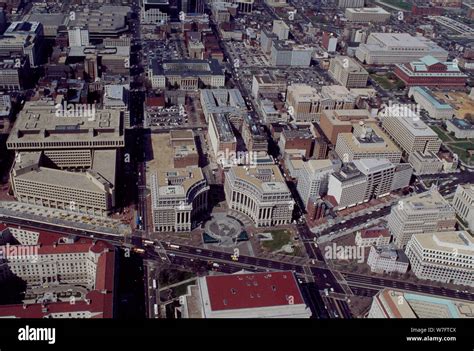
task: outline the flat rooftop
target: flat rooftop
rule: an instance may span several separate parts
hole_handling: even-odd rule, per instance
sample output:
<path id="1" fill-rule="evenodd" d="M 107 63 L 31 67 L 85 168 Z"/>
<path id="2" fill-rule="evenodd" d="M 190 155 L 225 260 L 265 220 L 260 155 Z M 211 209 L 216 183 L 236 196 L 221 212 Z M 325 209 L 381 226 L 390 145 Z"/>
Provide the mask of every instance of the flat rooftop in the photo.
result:
<path id="1" fill-rule="evenodd" d="M 418 234 L 414 234 L 414 236 L 424 249 L 431 250 L 441 251 L 453 254 L 453 252 L 457 252 L 459 254 L 464 254 L 474 258 L 474 240 L 470 234 L 465 231 L 449 231 L 447 232 L 426 233 Z"/>

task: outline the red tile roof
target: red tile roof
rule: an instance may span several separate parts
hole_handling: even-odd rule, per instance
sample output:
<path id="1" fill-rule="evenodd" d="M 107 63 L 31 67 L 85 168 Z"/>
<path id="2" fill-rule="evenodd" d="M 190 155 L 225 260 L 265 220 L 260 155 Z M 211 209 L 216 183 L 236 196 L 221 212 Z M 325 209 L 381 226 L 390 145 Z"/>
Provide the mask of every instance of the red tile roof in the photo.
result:
<path id="1" fill-rule="evenodd" d="M 361 238 L 376 238 L 381 236 L 384 237 L 390 237 L 390 233 L 388 229 L 386 228 L 369 228 L 367 229 L 363 229 L 361 232 Z"/>
<path id="2" fill-rule="evenodd" d="M 256 308 L 287 305 L 292 303 L 299 304 L 305 303 L 304 302 L 295 277 L 292 272 L 273 272 L 269 273 L 239 274 L 216 276 L 211 276 L 205 277 L 211 305 L 212 311 L 249 308 Z"/>

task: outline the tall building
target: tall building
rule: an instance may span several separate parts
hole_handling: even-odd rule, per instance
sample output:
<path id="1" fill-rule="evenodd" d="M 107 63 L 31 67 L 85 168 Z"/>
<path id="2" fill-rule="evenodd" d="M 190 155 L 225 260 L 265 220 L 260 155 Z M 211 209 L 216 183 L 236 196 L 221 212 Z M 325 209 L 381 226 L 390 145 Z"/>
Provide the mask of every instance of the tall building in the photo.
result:
<path id="1" fill-rule="evenodd" d="M 423 153 L 430 152 L 437 153 L 439 150 L 441 145 L 441 141 L 435 132 L 424 123 L 419 117 L 419 116 L 409 109 L 403 106 L 394 106 L 387 108 L 387 112 L 382 121 L 382 127 L 387 133 L 404 152 L 409 155 L 416 151 Z"/>
<path id="2" fill-rule="evenodd" d="M 307 206 L 310 198 L 316 199 L 319 198 L 327 192 L 329 175 L 334 171 L 334 164 L 329 160 L 309 160 L 303 163 L 302 169 L 298 171 L 297 178 L 298 176 L 297 190 L 305 206 Z"/>
<path id="3" fill-rule="evenodd" d="M 56 105 L 51 101 L 27 102 L 18 117 L 7 141 L 7 148 L 17 152 L 14 164 L 11 171 L 12 188 L 18 201 L 49 207 L 102 216 L 108 215 L 115 205 L 116 172 L 121 149 L 124 145 L 123 116 L 122 112 L 113 110 L 97 110 L 92 106 L 85 107 L 80 105 L 75 106 Z"/>
<path id="4" fill-rule="evenodd" d="M 258 165 L 254 167 L 240 166 L 231 167 L 225 174 L 225 182 L 224 187 L 226 200 L 229 208 L 243 213 L 250 217 L 257 227 L 262 227 L 289 224 L 291 221 L 294 204 L 291 193 L 278 167 L 274 165 Z"/>
<path id="5" fill-rule="evenodd" d="M 416 293 L 385 288 L 379 291 L 373 298 L 372 304 L 367 318 L 424 318 L 438 319 L 441 318 L 474 318 L 474 303 L 464 300 L 460 300 L 432 295 Z"/>
<path id="6" fill-rule="evenodd" d="M 464 231 L 448 231 L 446 232 L 431 232 L 420 234 L 415 234 L 410 238 L 405 251 L 410 261 L 412 271 L 418 278 L 454 284 L 465 285 L 474 287 L 474 240 L 471 235 Z"/>
<path id="7" fill-rule="evenodd" d="M 467 184 L 461 185 L 460 183 L 457 187 L 453 201 L 452 205 L 455 210 L 457 214 L 468 226 L 469 230 L 474 231 L 474 184 Z"/>
<path id="8" fill-rule="evenodd" d="M 177 130 L 164 134 L 152 134 L 151 138 L 153 154 L 153 158 L 147 162 L 150 170 L 148 174 L 151 193 L 153 224 L 154 230 L 160 232 L 186 232 L 194 228 L 199 216 L 207 212 L 208 206 L 208 195 L 209 187 L 201 169 L 198 165 L 198 154 L 192 130 Z"/>
<path id="9" fill-rule="evenodd" d="M 196 285 L 188 286 L 187 294 L 180 297 L 182 318 L 307 318 L 311 317 L 311 311 L 305 303 L 295 276 L 292 272 L 284 272 L 256 273 L 240 273 L 215 276 L 199 277 Z"/>
<path id="10" fill-rule="evenodd" d="M 27 56 L 30 67 L 37 67 L 42 61 L 44 37 L 43 25 L 38 22 L 12 22 L 0 38 L 0 57 L 12 59 L 12 57 L 21 56 Z"/>
<path id="11" fill-rule="evenodd" d="M 280 20 L 275 20 L 274 19 L 273 24 L 272 32 L 277 35 L 278 39 L 281 40 L 287 40 L 289 36 L 289 28 L 287 24 L 284 21 Z"/>
<path id="12" fill-rule="evenodd" d="M 328 187 L 328 195 L 334 198 L 337 203 L 337 209 L 341 209 L 363 203 L 375 198 L 387 195 L 393 190 L 392 186 L 394 181 L 396 166 L 387 159 L 363 159 L 344 164 L 340 170 L 330 175 Z"/>
<path id="13" fill-rule="evenodd" d="M 230 122 L 225 114 L 212 113 L 209 120 L 208 134 L 212 149 L 216 158 L 221 154 L 227 155 L 235 153 L 237 145 L 237 141 Z"/>
<path id="14" fill-rule="evenodd" d="M 367 39 L 366 44 L 360 44 L 355 53 L 356 58 L 361 62 L 372 65 L 383 65 L 408 63 L 415 60 L 418 60 L 425 56 L 430 55 L 436 59 L 446 61 L 448 56 L 448 52 L 429 39 L 422 37 L 415 37 L 405 33 L 371 33 Z"/>
<path id="15" fill-rule="evenodd" d="M 421 233 L 447 231 L 455 229 L 456 221 L 456 213 L 447 200 L 442 197 L 437 190 L 432 189 L 424 193 L 414 195 L 401 201 L 399 204 L 392 207 L 391 212 L 388 218 L 388 227 L 394 238 L 394 242 L 398 248 L 403 248 L 408 242 L 412 235 Z"/>
<path id="16" fill-rule="evenodd" d="M 349 57 L 345 56 L 337 56 L 330 60 L 329 73 L 332 77 L 336 81 L 347 88 L 361 88 L 367 86 L 367 82 L 369 75 L 367 71 L 358 63 L 353 59 Z"/>

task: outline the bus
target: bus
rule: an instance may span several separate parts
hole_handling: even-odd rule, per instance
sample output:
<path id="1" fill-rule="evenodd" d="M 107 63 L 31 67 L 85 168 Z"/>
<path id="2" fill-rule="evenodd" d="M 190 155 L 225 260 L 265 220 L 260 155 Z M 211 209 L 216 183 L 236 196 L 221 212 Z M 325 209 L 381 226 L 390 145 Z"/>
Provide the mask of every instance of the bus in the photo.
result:
<path id="1" fill-rule="evenodd" d="M 175 249 L 180 249 L 180 246 L 178 245 L 170 244 L 169 247 Z"/>

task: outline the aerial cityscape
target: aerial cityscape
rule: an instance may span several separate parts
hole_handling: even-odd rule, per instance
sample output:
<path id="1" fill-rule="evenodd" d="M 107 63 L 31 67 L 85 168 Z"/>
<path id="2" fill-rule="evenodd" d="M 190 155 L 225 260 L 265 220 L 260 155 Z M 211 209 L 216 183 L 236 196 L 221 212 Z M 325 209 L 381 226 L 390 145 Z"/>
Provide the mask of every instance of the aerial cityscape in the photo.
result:
<path id="1" fill-rule="evenodd" d="M 284 318 L 313 319 L 474 319 L 474 19 L 474 0 L 0 0 L 0 285 L 0 318 L 39 319 L 47 318 L 142 319 Z M 432 336 L 448 344 L 456 337 L 439 331 Z M 20 330 L 18 340 L 35 340 L 33 330 Z"/>

